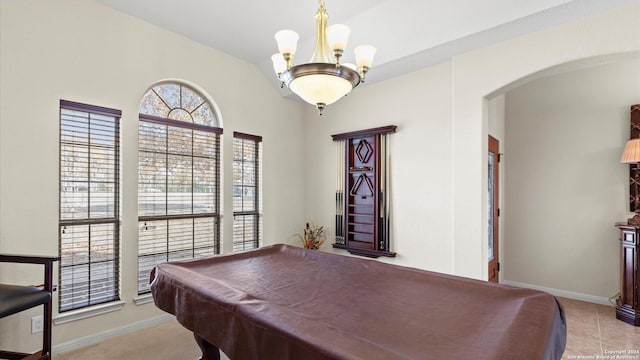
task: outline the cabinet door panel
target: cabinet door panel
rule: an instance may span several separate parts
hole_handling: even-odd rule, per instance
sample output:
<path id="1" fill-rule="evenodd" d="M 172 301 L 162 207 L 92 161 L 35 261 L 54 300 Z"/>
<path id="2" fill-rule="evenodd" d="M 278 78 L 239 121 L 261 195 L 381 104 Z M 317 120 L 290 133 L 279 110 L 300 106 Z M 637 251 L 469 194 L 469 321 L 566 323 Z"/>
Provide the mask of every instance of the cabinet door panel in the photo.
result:
<path id="1" fill-rule="evenodd" d="M 376 250 L 376 238 L 375 218 L 377 214 L 377 209 L 375 205 L 377 201 L 377 184 L 376 171 L 378 167 L 376 154 L 377 150 L 376 136 L 368 136 L 349 140 L 348 158 L 348 185 L 349 191 L 347 199 L 348 203 L 347 242 L 350 247 L 372 250 Z"/>
<path id="2" fill-rule="evenodd" d="M 635 233 L 633 232 L 628 231 L 624 231 L 622 240 L 627 243 L 634 244 L 635 244 Z"/>
<path id="3" fill-rule="evenodd" d="M 633 308 L 634 306 L 634 293 L 635 275 L 634 273 L 636 268 L 635 248 L 634 246 L 628 246 L 622 245 L 622 257 L 621 261 L 622 269 L 622 290 L 621 297 L 622 303 Z"/>

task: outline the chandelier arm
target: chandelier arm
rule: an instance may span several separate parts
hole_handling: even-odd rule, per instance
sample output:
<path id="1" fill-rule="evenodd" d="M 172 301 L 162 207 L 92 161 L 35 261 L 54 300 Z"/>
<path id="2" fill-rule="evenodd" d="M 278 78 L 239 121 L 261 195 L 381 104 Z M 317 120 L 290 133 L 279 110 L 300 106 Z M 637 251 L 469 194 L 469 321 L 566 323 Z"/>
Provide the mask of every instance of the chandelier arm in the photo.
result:
<path id="1" fill-rule="evenodd" d="M 336 67 L 340 66 L 340 59 L 343 54 L 343 50 L 339 49 L 335 49 L 334 51 L 335 63 Z"/>
<path id="2" fill-rule="evenodd" d="M 370 68 L 366 66 L 362 66 L 360 70 L 360 74 L 361 82 L 364 83 L 365 81 L 365 76 L 369 69 Z"/>

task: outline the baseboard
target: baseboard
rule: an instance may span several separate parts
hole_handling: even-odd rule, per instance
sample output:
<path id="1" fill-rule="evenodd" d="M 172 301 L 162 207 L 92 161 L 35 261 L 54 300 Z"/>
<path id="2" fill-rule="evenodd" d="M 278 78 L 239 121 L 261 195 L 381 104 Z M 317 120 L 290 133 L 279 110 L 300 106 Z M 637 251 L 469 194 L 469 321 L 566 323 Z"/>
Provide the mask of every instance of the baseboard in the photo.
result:
<path id="1" fill-rule="evenodd" d="M 599 304 L 609 306 L 614 306 L 609 300 L 609 298 L 596 296 L 563 290 L 551 288 L 535 285 L 511 281 L 503 281 L 502 284 L 518 287 L 532 289 L 541 291 L 546 292 L 555 296 L 561 297 L 587 302 Z"/>
<path id="2" fill-rule="evenodd" d="M 115 337 L 139 330 L 166 322 L 172 319 L 173 315 L 165 314 L 160 316 L 153 318 L 130 324 L 117 328 L 111 329 L 107 331 L 81 338 L 65 343 L 53 346 L 52 353 L 55 354 L 71 351 L 98 343 L 106 340 Z"/>

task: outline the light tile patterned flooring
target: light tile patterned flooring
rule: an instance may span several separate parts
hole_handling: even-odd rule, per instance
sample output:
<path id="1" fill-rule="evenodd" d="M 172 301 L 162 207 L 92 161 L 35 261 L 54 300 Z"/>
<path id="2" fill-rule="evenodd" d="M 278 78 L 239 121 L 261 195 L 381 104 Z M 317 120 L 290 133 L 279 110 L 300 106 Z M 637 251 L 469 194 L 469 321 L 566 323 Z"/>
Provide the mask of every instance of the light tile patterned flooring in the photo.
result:
<path id="1" fill-rule="evenodd" d="M 589 359 L 612 360 L 618 359 L 631 360 L 640 360 L 640 327 L 635 327 L 616 319 L 614 307 L 578 301 L 564 298 L 559 298 L 565 309 L 567 321 L 567 343 L 565 352 L 562 359 Z"/>

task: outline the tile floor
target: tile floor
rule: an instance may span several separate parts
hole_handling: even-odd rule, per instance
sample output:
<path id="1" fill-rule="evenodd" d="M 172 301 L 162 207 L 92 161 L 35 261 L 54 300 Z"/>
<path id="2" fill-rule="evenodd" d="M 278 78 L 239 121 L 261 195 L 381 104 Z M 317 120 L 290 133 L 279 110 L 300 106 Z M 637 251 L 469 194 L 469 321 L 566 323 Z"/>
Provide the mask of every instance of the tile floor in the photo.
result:
<path id="1" fill-rule="evenodd" d="M 559 298 L 565 309 L 567 321 L 567 331 L 568 335 L 566 349 L 562 359 L 589 359 L 612 360 L 620 359 L 629 360 L 640 360 L 640 327 L 635 327 L 616 319 L 614 307 L 578 301 L 564 298 Z"/>

